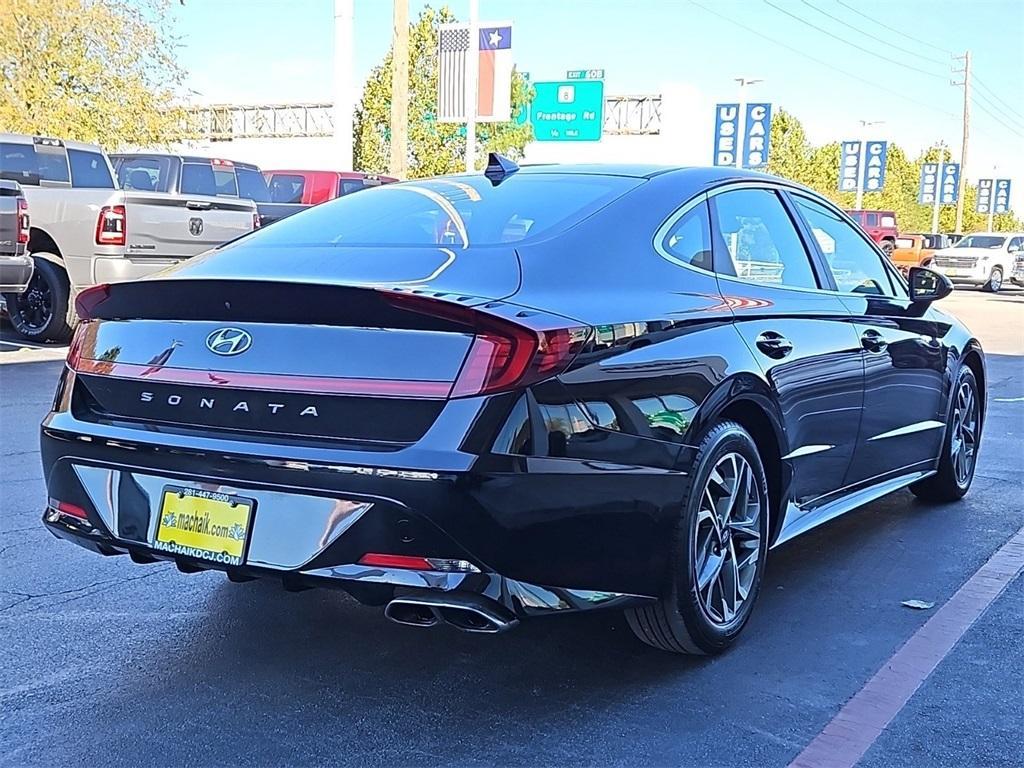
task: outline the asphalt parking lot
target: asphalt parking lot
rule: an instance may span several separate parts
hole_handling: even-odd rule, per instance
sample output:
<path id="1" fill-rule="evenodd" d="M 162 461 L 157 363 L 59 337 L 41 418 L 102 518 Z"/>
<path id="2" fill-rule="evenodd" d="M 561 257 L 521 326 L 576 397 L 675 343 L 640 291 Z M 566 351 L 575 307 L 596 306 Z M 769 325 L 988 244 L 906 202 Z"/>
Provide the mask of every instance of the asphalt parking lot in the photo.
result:
<path id="1" fill-rule="evenodd" d="M 171 564 L 136 565 L 126 558 L 102 558 L 52 538 L 39 523 L 45 498 L 36 431 L 51 398 L 59 361 L 27 362 L 41 353 L 0 350 L 0 765 L 108 764 L 113 765 L 638 765 L 787 766 L 887 661 L 1024 523 L 1024 292 L 958 291 L 941 305 L 966 320 L 989 352 L 989 411 L 974 488 L 962 503 L 929 507 L 900 491 L 772 552 L 760 601 L 740 644 L 715 660 L 673 657 L 639 644 L 618 613 L 535 620 L 501 636 L 471 636 L 445 628 L 417 630 L 390 624 L 380 613 L 333 592 L 286 593 L 272 583 L 230 584 L 220 573 L 182 575 Z M 859 765 L 985 766 L 1024 764 L 1024 642 L 1024 581 L 1018 573 L 873 743 Z M 936 603 L 922 612 L 900 605 L 910 598 Z M 7 327 L 0 340 L 14 345 Z"/>

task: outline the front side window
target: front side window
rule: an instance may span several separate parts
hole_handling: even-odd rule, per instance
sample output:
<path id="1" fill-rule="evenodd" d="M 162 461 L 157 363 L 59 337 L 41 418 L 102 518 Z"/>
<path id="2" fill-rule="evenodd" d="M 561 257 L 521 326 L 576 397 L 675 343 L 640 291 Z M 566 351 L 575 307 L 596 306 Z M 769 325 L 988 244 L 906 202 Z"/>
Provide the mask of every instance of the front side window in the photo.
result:
<path id="1" fill-rule="evenodd" d="M 709 271 L 714 270 L 710 238 L 710 224 L 706 202 L 701 202 L 681 216 L 671 227 L 662 241 L 662 248 L 674 261 Z"/>
<path id="2" fill-rule="evenodd" d="M 839 291 L 851 293 L 893 296 L 892 286 L 881 257 L 871 245 L 837 213 L 803 196 L 794 195 L 793 199 L 814 235 Z"/>
<path id="3" fill-rule="evenodd" d="M 716 258 L 716 270 L 721 274 L 735 276 L 746 281 L 776 286 L 814 289 L 818 287 L 807 252 L 790 218 L 777 194 L 769 189 L 741 189 L 724 193 L 713 197 L 713 219 L 717 229 L 715 236 L 715 248 L 724 252 L 725 258 Z"/>
<path id="4" fill-rule="evenodd" d="M 72 184 L 74 187 L 112 189 L 114 184 L 108 164 L 104 156 L 99 153 L 75 149 L 68 149 L 67 153 L 70 166 Z"/>

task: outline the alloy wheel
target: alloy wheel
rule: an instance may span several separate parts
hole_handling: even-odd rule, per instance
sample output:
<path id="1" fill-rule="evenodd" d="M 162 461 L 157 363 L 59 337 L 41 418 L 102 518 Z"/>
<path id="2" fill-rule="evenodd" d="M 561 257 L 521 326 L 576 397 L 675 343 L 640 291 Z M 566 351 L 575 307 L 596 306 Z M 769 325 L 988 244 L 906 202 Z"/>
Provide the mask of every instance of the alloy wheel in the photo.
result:
<path id="1" fill-rule="evenodd" d="M 52 314 L 53 308 L 53 298 L 49 283 L 37 272 L 32 278 L 25 292 L 16 296 L 14 308 L 28 331 L 38 331 L 44 328 Z"/>
<path id="2" fill-rule="evenodd" d="M 742 455 L 734 452 L 723 455 L 711 471 L 703 491 L 697 515 L 692 560 L 700 605 L 709 620 L 719 626 L 728 625 L 737 617 L 753 586 L 759 564 L 763 501 L 750 465 Z"/>
<path id="3" fill-rule="evenodd" d="M 963 381 L 958 389 L 953 417 L 950 455 L 957 483 L 962 487 L 969 481 L 977 450 L 978 428 L 978 401 L 970 381 Z"/>

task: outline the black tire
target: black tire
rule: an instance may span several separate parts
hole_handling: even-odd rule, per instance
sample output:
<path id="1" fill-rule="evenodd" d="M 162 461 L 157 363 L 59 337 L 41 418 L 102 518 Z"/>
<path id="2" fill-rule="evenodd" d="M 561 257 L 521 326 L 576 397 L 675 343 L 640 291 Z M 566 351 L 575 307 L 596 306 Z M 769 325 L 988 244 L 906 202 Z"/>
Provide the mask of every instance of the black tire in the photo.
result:
<path id="1" fill-rule="evenodd" d="M 892 254 L 895 249 L 895 242 L 888 240 L 886 240 L 881 243 L 881 248 L 887 257 L 891 259 Z"/>
<path id="2" fill-rule="evenodd" d="M 639 639 L 651 646 L 669 652 L 701 655 L 722 653 L 734 642 L 748 620 L 758 593 L 767 553 L 769 504 L 765 472 L 757 447 L 750 435 L 735 421 L 723 421 L 711 426 L 699 444 L 690 486 L 674 536 L 671 563 L 675 566 L 664 594 L 658 602 L 627 610 L 626 617 L 629 626 Z M 716 471 L 718 464 L 735 454 L 745 459 L 750 471 L 750 498 L 758 500 L 760 512 L 756 518 L 757 540 L 748 539 L 737 546 L 746 547 L 748 556 L 756 553 L 755 567 L 746 595 L 731 618 L 719 622 L 710 616 L 700 589 L 696 572 L 697 546 L 700 541 L 699 516 L 712 473 Z M 740 541 L 738 533 L 732 533 L 728 542 Z M 718 572 L 725 573 L 724 563 Z M 710 588 L 714 590 L 718 576 Z"/>
<path id="3" fill-rule="evenodd" d="M 991 272 L 989 279 L 982 287 L 983 291 L 994 293 L 998 293 L 1001 289 L 1003 281 L 1003 275 L 1001 267 L 994 267 Z"/>
<path id="4" fill-rule="evenodd" d="M 28 340 L 50 342 L 65 342 L 69 340 L 78 321 L 71 298 L 70 282 L 65 269 L 47 259 L 34 255 L 35 271 L 27 290 L 20 294 L 4 294 L 11 324 L 20 335 Z"/>
<path id="5" fill-rule="evenodd" d="M 950 502 L 959 500 L 967 493 L 973 480 L 982 430 L 981 396 L 975 375 L 968 366 L 963 364 L 951 391 L 954 401 L 950 408 L 937 473 L 910 486 L 910 491 L 920 499 L 931 502 Z M 971 388 L 973 412 L 965 417 L 974 421 L 974 435 L 973 448 L 966 474 L 958 472 L 955 448 L 958 440 L 963 440 L 963 434 L 956 434 L 962 422 L 959 395 L 964 386 Z"/>

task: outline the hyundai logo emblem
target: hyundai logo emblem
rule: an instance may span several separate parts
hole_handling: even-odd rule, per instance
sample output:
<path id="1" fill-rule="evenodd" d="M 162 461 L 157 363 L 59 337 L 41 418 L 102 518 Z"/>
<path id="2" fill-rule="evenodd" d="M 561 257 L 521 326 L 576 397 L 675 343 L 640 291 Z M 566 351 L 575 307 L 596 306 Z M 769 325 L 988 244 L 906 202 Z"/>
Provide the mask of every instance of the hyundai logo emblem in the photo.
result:
<path id="1" fill-rule="evenodd" d="M 230 327 L 218 329 L 209 334 L 206 340 L 206 344 L 209 350 L 218 355 L 229 356 L 240 354 L 249 349 L 252 343 L 252 336 L 245 330 Z"/>

